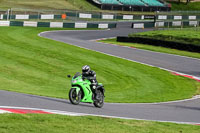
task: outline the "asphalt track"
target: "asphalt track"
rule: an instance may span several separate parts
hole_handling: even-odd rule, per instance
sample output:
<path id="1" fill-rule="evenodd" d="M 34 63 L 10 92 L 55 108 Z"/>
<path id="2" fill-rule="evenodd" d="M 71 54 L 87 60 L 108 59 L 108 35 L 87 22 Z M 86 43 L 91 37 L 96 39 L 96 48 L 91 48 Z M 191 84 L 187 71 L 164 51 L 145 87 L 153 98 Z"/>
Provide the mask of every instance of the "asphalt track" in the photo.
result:
<path id="1" fill-rule="evenodd" d="M 118 47 L 113 45 L 109 45 L 93 41 L 90 41 L 96 39 L 113 37 L 120 36 L 126 36 L 130 33 L 147 31 L 152 29 L 130 29 L 131 23 L 127 23 L 123 22 L 122 23 L 118 23 L 118 28 L 107 31 L 63 31 L 45 32 L 40 34 L 40 36 L 51 39 L 77 46 L 93 50 L 110 55 L 111 55 L 138 62 L 170 70 L 178 72 L 195 76 L 200 77 L 200 60 L 198 59 L 190 58 L 179 56 L 174 55 L 155 52 L 145 50 L 135 49 L 131 49 L 127 47 Z"/>
<path id="2" fill-rule="evenodd" d="M 57 110 L 96 115 L 127 118 L 138 119 L 152 120 L 161 121 L 165 121 L 182 123 L 200 123 L 200 99 L 197 98 L 175 102 L 164 103 L 144 104 L 121 104 L 105 103 L 104 107 L 100 109 L 95 107 L 91 104 L 81 104 L 77 106 L 70 104 L 69 100 L 44 97 L 31 95 L 12 92 L 4 91 L 0 91 L 0 106 L 11 106 L 20 107 L 37 108 Z M 118 35 L 127 35 L 132 32 L 141 32 L 147 30 L 136 30 L 130 29 L 130 23 L 120 23 L 118 28 L 116 29 L 105 31 L 60 31 L 40 33 L 40 37 L 41 36 L 55 40 L 97 51 L 107 54 L 123 58 L 130 60 L 139 62 L 159 67 L 166 69 L 188 74 L 196 76 L 200 76 L 200 60 L 196 59 L 166 54 L 127 48 L 125 47 L 116 47 L 116 46 L 99 43 L 90 40 L 108 37 L 114 37 Z"/>

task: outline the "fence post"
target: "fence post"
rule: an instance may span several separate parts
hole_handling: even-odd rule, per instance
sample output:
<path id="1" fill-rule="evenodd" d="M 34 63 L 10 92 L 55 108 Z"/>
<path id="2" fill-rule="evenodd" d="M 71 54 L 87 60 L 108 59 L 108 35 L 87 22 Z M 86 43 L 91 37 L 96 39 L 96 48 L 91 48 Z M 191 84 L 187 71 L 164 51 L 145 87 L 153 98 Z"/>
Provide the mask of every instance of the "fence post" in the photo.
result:
<path id="1" fill-rule="evenodd" d="M 40 15 L 38 10 L 38 12 L 38 20 L 39 22 L 39 17 Z"/>
<path id="2" fill-rule="evenodd" d="M 9 20 L 10 10 L 9 8 L 7 11 L 7 22 Z"/>
<path id="3" fill-rule="evenodd" d="M 169 24 L 170 24 L 168 20 L 168 30 L 169 28 Z"/>
<path id="4" fill-rule="evenodd" d="M 78 11 L 76 11 L 76 16 L 75 17 L 77 21 L 78 19 Z"/>
<path id="5" fill-rule="evenodd" d="M 183 27 L 183 21 L 181 21 L 181 30 Z"/>
<path id="6" fill-rule="evenodd" d="M 10 14 L 12 17 L 13 13 L 12 9 L 10 9 L 10 10 Z"/>

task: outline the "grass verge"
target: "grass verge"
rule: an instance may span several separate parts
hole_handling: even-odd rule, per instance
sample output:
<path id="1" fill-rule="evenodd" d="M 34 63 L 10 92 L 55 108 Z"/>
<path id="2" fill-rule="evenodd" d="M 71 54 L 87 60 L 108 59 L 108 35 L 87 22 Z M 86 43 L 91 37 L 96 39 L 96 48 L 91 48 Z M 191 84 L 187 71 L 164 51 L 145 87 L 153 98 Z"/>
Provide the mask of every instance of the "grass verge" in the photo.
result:
<path id="1" fill-rule="evenodd" d="M 0 117 L 1 124 L 0 125 L 0 129 L 1 133 L 6 133 L 10 132 L 19 133 L 28 133 L 26 132 L 33 133 L 37 132 L 46 133 L 58 133 L 56 132 L 63 133 L 72 133 L 76 132 L 87 133 L 127 133 L 131 132 L 144 133 L 164 133 L 189 133 L 187 132 L 194 133 L 199 133 L 200 129 L 200 126 L 192 125 L 179 124 L 144 121 L 128 120 L 116 119 L 97 117 L 86 116 L 84 117 L 75 117 L 58 115 L 54 115 L 30 114 L 23 115 L 15 114 L 1 114 Z"/>
<path id="2" fill-rule="evenodd" d="M 98 81 L 104 83 L 106 90 L 106 102 L 125 102 L 129 103 L 144 102 L 156 102 L 169 101 L 190 98 L 194 95 L 199 93 L 198 91 L 198 84 L 196 81 L 186 78 L 173 75 L 168 72 L 155 67 L 151 67 L 137 63 L 109 56 L 99 53 L 69 45 L 59 42 L 39 37 L 37 33 L 50 30 L 56 30 L 49 28 L 7 27 L 0 27 L 0 69 L 0 89 L 38 95 L 61 98 L 67 98 L 70 87 L 70 79 L 65 78 L 67 74 L 73 74 L 81 70 L 81 67 L 86 64 L 90 65 L 92 69 L 96 71 Z"/>
<path id="3" fill-rule="evenodd" d="M 198 58 L 200 59 L 200 53 L 192 52 L 184 51 L 175 49 L 160 47 L 162 46 L 156 46 L 141 44 L 135 43 L 121 42 L 117 42 L 116 38 L 112 39 L 101 40 L 97 42 L 102 42 L 110 44 L 114 44 L 122 46 L 128 46 L 137 48 L 141 49 L 148 50 L 152 51 L 165 53 L 178 55 L 185 56 L 189 57 Z"/>
<path id="4" fill-rule="evenodd" d="M 180 2 L 182 3 L 174 2 L 168 2 L 171 3 L 172 7 L 172 11 L 199 11 L 200 9 L 200 2 L 191 2 L 188 4 L 184 3 Z"/>
<path id="5" fill-rule="evenodd" d="M 44 0 L 36 0 L 32 1 L 28 0 L 0 0 L 0 8 L 6 9 L 11 8 L 15 8 L 36 9 L 42 9 L 40 10 L 47 9 L 52 9 L 50 10 L 57 9 L 65 9 L 82 10 L 99 10 L 99 9 L 88 2 L 86 1 L 88 0 L 48 0 L 48 2 Z"/>
<path id="6" fill-rule="evenodd" d="M 22 15 L 25 11 L 23 13 L 23 9 L 31 9 L 36 11 L 34 12 L 43 12 L 46 10 L 71 10 L 86 11 L 103 12 L 107 13 L 111 13 L 130 14 L 139 14 L 143 15 L 145 14 L 150 15 L 155 13 L 153 12 L 138 12 L 122 11 L 118 11 L 112 10 L 114 11 L 108 10 L 102 10 L 99 8 L 95 6 L 86 0 L 48 0 L 48 2 L 45 0 L 33 0 L 35 1 L 27 0 L 0 0 L 0 9 L 8 9 L 13 8 L 13 9 L 22 11 Z M 57 12 L 62 12 L 63 14 L 63 11 L 54 11 L 54 13 Z M 52 11 L 48 11 L 51 13 L 52 13 Z"/>
<path id="7" fill-rule="evenodd" d="M 135 34 L 131 34 L 128 36 L 133 37 L 137 37 L 148 38 L 152 38 L 157 40 L 161 40 L 177 42 L 185 43 L 191 45 L 200 46 L 199 41 L 200 43 L 200 28 L 186 28 L 184 29 L 178 29 L 162 30 L 154 31 L 144 32 Z"/>

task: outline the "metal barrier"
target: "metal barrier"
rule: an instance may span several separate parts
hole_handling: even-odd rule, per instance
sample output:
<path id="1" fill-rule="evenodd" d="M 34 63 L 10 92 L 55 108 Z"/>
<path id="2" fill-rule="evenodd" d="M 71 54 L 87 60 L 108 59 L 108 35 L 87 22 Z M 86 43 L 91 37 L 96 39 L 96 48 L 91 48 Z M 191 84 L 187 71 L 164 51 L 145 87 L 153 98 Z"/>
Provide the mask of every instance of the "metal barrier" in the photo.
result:
<path id="1" fill-rule="evenodd" d="M 74 10 L 68 11 L 70 10 L 39 10 L 25 9 L 21 9 L 11 8 L 13 9 L 4 10 L 0 10 L 0 20 L 23 20 L 30 21 L 28 20 L 35 21 L 41 21 L 41 20 L 45 21 L 54 20 L 62 22 L 69 21 L 90 21 L 88 20 L 95 21 L 100 21 L 114 20 L 112 21 L 119 20 L 131 20 L 129 21 L 136 20 L 151 20 L 156 23 L 152 24 L 153 23 L 146 23 L 145 21 L 141 24 L 136 23 L 131 27 L 139 28 L 139 27 L 143 28 L 160 27 L 169 27 L 173 26 L 177 27 L 178 26 L 182 27 L 187 26 L 199 26 L 200 16 L 200 12 L 188 12 L 190 11 L 184 12 L 157 12 L 149 14 L 144 15 L 132 14 L 117 14 L 111 13 L 93 12 L 73 11 Z"/>
<path id="2" fill-rule="evenodd" d="M 59 22 L 43 22 L 27 21 L 0 21 L 0 26 L 16 26 L 33 27 L 42 27 L 59 28 L 116 28 L 117 24 L 115 23 L 95 23 L 79 22 L 71 23 L 67 22 L 69 23 Z"/>
<path id="3" fill-rule="evenodd" d="M 64 19 L 65 20 L 70 20 L 74 21 L 79 20 L 90 20 L 94 21 L 103 20 L 142 20 L 146 17 L 153 13 L 140 15 L 136 14 L 123 14 L 115 13 L 97 12 L 78 11 L 68 10 L 42 10 L 24 9 L 19 9 L 14 8 L 7 10 L 3 10 L 3 12 L 0 12 L 0 15 L 4 15 L 3 19 L 25 19 L 23 20 L 30 19 L 63 19 L 61 15 L 65 14 L 66 16 Z M 48 15 L 50 16 L 47 16 Z"/>
<path id="4" fill-rule="evenodd" d="M 149 22 L 133 22 L 132 24 L 132 28 L 138 29 L 151 28 L 171 28 L 176 27 L 177 29 L 177 27 L 181 28 L 188 27 L 200 27 L 200 20 L 198 21 L 165 21 Z"/>

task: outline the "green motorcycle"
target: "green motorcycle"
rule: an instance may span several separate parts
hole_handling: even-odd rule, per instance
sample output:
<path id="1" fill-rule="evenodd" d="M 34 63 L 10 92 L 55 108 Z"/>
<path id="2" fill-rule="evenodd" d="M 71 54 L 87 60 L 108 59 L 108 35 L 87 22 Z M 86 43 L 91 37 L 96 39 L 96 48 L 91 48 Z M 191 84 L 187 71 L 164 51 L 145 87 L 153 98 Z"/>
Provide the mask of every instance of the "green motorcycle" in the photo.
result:
<path id="1" fill-rule="evenodd" d="M 69 92 L 69 99 L 72 104 L 77 105 L 81 102 L 86 103 L 93 103 L 95 107 L 102 108 L 104 104 L 104 95 L 105 89 L 104 89 L 102 84 L 100 83 L 99 82 L 95 90 L 96 94 L 96 96 L 94 93 L 91 88 L 91 82 L 87 79 L 83 79 L 82 75 L 80 73 L 76 73 L 72 78 L 71 82 L 71 86 L 72 86 Z M 72 76 L 68 75 L 69 78 Z"/>

